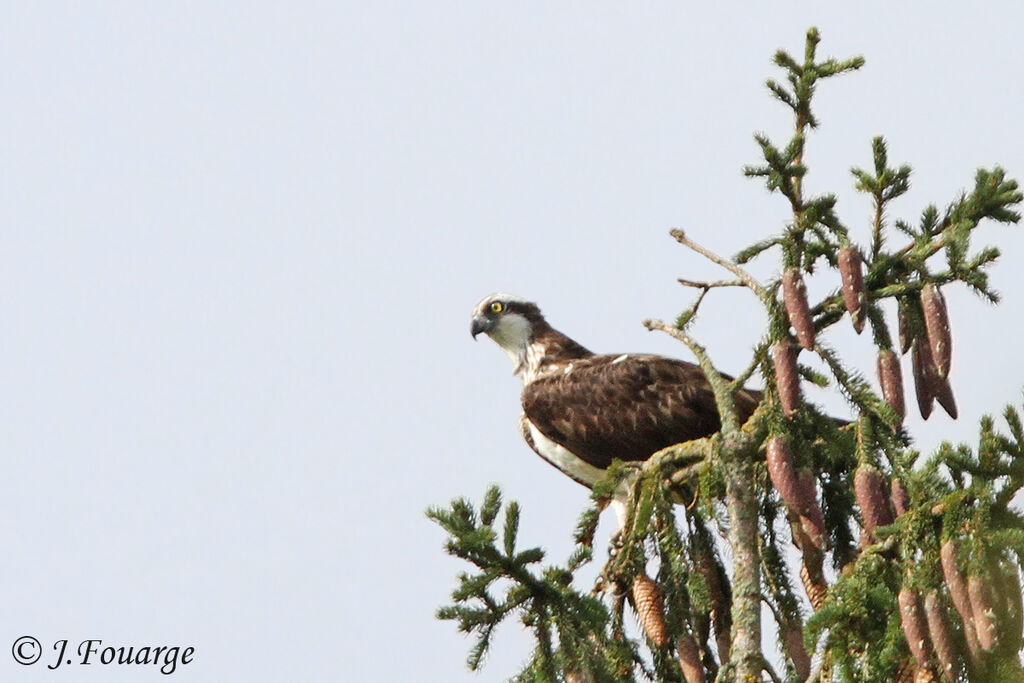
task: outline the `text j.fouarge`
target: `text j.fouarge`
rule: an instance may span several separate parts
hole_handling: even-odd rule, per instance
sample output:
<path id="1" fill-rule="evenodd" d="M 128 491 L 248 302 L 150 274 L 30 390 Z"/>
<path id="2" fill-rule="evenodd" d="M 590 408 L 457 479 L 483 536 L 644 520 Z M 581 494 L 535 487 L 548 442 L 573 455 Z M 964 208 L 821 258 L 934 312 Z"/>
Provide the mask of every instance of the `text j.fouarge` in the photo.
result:
<path id="1" fill-rule="evenodd" d="M 62 666 L 85 665 L 144 665 L 157 666 L 162 674 L 168 675 L 174 673 L 177 668 L 191 663 L 195 652 L 194 646 L 171 646 L 105 645 L 101 639 L 87 639 L 80 642 L 76 646 L 67 639 L 54 641 L 53 648 L 57 656 L 46 666 L 50 669 L 56 669 Z"/>

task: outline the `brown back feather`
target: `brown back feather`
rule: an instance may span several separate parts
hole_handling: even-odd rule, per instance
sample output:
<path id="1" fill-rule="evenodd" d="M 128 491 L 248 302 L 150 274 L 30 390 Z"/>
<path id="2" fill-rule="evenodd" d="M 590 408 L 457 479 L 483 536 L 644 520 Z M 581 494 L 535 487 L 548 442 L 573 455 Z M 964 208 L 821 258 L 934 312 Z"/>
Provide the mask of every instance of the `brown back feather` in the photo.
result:
<path id="1" fill-rule="evenodd" d="M 573 361 L 571 373 L 557 372 L 524 386 L 522 402 L 526 417 L 546 436 L 595 467 L 606 468 L 615 457 L 625 461 L 642 461 L 658 450 L 682 442 L 711 435 L 721 427 L 710 383 L 697 365 L 654 355 L 629 355 L 623 360 L 613 363 L 619 356 L 591 355 Z M 741 419 L 745 421 L 760 402 L 760 392 L 745 390 L 736 396 Z"/>

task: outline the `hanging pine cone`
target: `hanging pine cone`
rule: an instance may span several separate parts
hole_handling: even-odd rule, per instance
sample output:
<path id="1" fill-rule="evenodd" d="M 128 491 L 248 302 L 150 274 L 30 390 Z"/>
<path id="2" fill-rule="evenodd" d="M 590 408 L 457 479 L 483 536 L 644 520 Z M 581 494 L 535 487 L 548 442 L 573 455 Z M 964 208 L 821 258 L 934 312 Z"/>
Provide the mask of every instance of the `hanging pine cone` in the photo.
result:
<path id="1" fill-rule="evenodd" d="M 806 650 L 803 640 L 803 634 L 799 620 L 791 620 L 786 623 L 784 627 L 784 636 L 786 645 L 785 649 L 789 656 L 799 680 L 804 680 L 809 676 L 811 664 L 811 660 Z"/>
<path id="2" fill-rule="evenodd" d="M 826 531 L 824 523 L 824 519 L 819 507 L 816 511 L 812 511 L 806 514 L 799 514 L 799 522 L 810 543 L 819 550 L 825 550 L 826 542 Z"/>
<path id="3" fill-rule="evenodd" d="M 866 296 L 863 277 L 862 260 L 859 252 L 852 245 L 841 248 L 838 254 L 838 265 L 842 280 L 842 291 L 844 303 L 851 317 L 855 331 L 859 334 L 863 328 L 866 316 Z"/>
<path id="4" fill-rule="evenodd" d="M 815 574 L 820 574 L 820 572 L 813 572 L 804 561 L 801 566 L 800 575 L 809 600 L 812 606 L 815 611 L 819 610 L 824 604 L 827 594 L 827 587 L 822 576 L 815 576 Z"/>
<path id="5" fill-rule="evenodd" d="M 827 532 L 822 511 L 817 499 L 816 479 L 812 470 L 808 468 L 799 468 L 797 472 L 801 505 L 800 514 L 800 524 L 814 546 L 820 550 L 824 550 Z"/>
<path id="6" fill-rule="evenodd" d="M 924 602 L 924 609 L 929 637 L 933 645 L 939 664 L 939 675 L 943 683 L 953 683 L 957 682 L 960 666 L 960 653 L 945 616 L 945 611 L 942 605 L 937 590 L 930 590 L 926 596 Z"/>
<path id="7" fill-rule="evenodd" d="M 863 462 L 857 468 L 854 478 L 854 487 L 855 497 L 863 519 L 863 530 L 862 543 L 869 543 L 874 542 L 874 531 L 879 527 L 888 525 L 892 523 L 893 517 L 883 473 L 873 466 Z"/>
<path id="8" fill-rule="evenodd" d="M 639 622 L 650 640 L 655 646 L 660 648 L 668 642 L 668 634 L 664 619 L 663 606 L 659 588 L 656 583 L 641 571 L 634 579 L 632 587 L 634 603 Z"/>
<path id="9" fill-rule="evenodd" d="M 921 615 L 918 594 L 905 584 L 900 590 L 897 596 L 901 623 L 910 651 L 919 669 L 928 668 L 930 659 L 929 654 L 930 646 L 925 622 Z"/>
<path id="10" fill-rule="evenodd" d="M 813 350 L 815 342 L 815 330 L 808 303 L 806 287 L 798 268 L 791 267 L 784 272 L 782 280 L 783 299 L 786 311 L 799 343 L 807 350 Z"/>
<path id="11" fill-rule="evenodd" d="M 774 435 L 767 440 L 766 447 L 766 457 L 767 467 L 771 483 L 787 506 L 799 511 L 801 504 L 800 486 L 793 463 L 793 458 L 787 437 L 780 435 Z"/>
<path id="12" fill-rule="evenodd" d="M 772 354 L 778 394 L 783 411 L 787 417 L 792 417 L 798 409 L 800 401 L 800 390 L 799 375 L 796 360 L 798 352 L 788 340 L 783 340 L 776 343 L 772 348 Z"/>
<path id="13" fill-rule="evenodd" d="M 695 558 L 698 571 L 704 580 L 711 601 L 714 632 L 716 645 L 720 661 L 728 661 L 731 645 L 731 598 L 724 571 L 709 547 L 701 543 L 696 550 Z"/>
<path id="14" fill-rule="evenodd" d="M 891 482 L 891 498 L 895 512 L 897 517 L 901 516 L 909 510 L 910 506 L 909 496 L 907 491 L 901 480 L 894 476 Z"/>
<path id="15" fill-rule="evenodd" d="M 952 347 L 948 313 L 945 301 L 940 289 L 933 284 L 927 284 L 922 288 L 921 299 L 926 331 L 935 368 L 939 377 L 943 378 L 947 377 L 950 368 Z"/>
<path id="16" fill-rule="evenodd" d="M 934 374 L 934 369 L 928 344 L 918 337 L 912 343 L 912 364 L 916 395 L 920 413 L 923 419 L 928 420 L 932 411 L 937 379 Z"/>
<path id="17" fill-rule="evenodd" d="M 675 643 L 679 659 L 680 666 L 686 683 L 706 683 L 703 664 L 701 660 L 700 651 L 694 638 L 689 635 L 683 635 L 678 638 Z"/>
<path id="18" fill-rule="evenodd" d="M 903 298 L 898 299 L 898 333 L 900 344 L 901 354 L 906 354 L 910 348 L 914 337 L 913 331 L 909 319 L 910 314 L 908 308 L 912 305 L 909 299 Z"/>
<path id="19" fill-rule="evenodd" d="M 968 576 L 967 583 L 968 593 L 978 641 L 984 651 L 990 651 L 994 649 L 997 643 L 997 634 L 995 618 L 995 606 L 990 592 L 988 583 L 982 576 L 973 574 Z"/>
<path id="20" fill-rule="evenodd" d="M 961 618 L 966 642 L 971 653 L 976 656 L 980 650 L 980 645 L 976 629 L 966 581 L 959 565 L 957 545 L 953 539 L 947 539 L 940 548 L 940 557 L 942 573 L 954 605 Z"/>
<path id="21" fill-rule="evenodd" d="M 890 349 L 885 349 L 879 352 L 877 363 L 878 375 L 883 397 L 898 416 L 901 424 L 905 415 L 905 407 L 902 376 L 899 357 Z"/>
<path id="22" fill-rule="evenodd" d="M 935 386 L 934 395 L 939 404 L 952 419 L 957 419 L 958 415 L 958 410 L 948 377 L 944 378 L 935 377 Z"/>

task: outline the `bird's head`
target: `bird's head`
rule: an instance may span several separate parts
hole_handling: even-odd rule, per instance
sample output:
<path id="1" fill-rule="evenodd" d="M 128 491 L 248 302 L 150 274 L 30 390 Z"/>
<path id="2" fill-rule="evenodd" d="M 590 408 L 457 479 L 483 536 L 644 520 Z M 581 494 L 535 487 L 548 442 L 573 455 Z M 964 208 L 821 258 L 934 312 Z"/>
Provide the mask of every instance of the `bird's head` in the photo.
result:
<path id="1" fill-rule="evenodd" d="M 510 294 L 498 293 L 487 296 L 478 303 L 474 309 L 471 325 L 471 334 L 475 339 L 479 333 L 485 333 L 490 337 L 515 360 L 521 359 L 536 333 L 545 323 L 537 305 L 522 298 Z"/>

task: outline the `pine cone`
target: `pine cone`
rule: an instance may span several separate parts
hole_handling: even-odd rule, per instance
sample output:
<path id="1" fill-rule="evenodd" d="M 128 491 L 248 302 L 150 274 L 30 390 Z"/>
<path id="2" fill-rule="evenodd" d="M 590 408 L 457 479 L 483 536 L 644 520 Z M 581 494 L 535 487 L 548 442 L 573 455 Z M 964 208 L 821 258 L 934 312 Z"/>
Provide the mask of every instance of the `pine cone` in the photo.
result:
<path id="1" fill-rule="evenodd" d="M 859 334 L 863 328 L 866 316 L 866 296 L 863 279 L 862 260 L 859 252 L 852 245 L 841 248 L 838 254 L 838 265 L 842 280 L 842 292 L 845 305 L 851 317 L 855 331 Z"/>
<path id="2" fill-rule="evenodd" d="M 766 444 L 766 459 L 769 476 L 773 486 L 779 493 L 786 505 L 795 510 L 800 511 L 802 502 L 799 482 L 793 464 L 793 458 L 787 437 L 780 435 L 776 435 L 769 438 Z"/>
<path id="3" fill-rule="evenodd" d="M 978 640 L 983 650 L 990 651 L 994 649 L 997 643 L 997 637 L 995 617 L 995 606 L 989 589 L 988 582 L 982 577 L 978 575 L 969 575 L 967 581 L 968 592 Z"/>
<path id="4" fill-rule="evenodd" d="M 926 624 L 921 615 L 918 594 L 905 584 L 898 593 L 897 600 L 899 607 L 901 624 L 911 653 L 919 669 L 928 668 L 930 646 Z"/>
<path id="5" fill-rule="evenodd" d="M 772 348 L 772 355 L 774 366 L 778 393 L 781 405 L 786 416 L 791 418 L 798 409 L 800 401 L 800 386 L 796 360 L 798 351 L 787 339 L 776 343 Z"/>
<path id="6" fill-rule="evenodd" d="M 656 647 L 660 648 L 668 642 L 668 634 L 664 619 L 663 606 L 659 588 L 656 583 L 641 571 L 634 579 L 632 587 L 634 603 L 639 622 L 650 640 Z"/>
<path id="7" fill-rule="evenodd" d="M 812 513 L 807 515 L 799 514 L 799 522 L 810 543 L 816 548 L 821 551 L 825 550 L 826 542 L 826 531 L 824 525 L 824 520 L 820 510 L 818 510 L 816 515 Z"/>
<path id="8" fill-rule="evenodd" d="M 785 648 L 793 664 L 794 669 L 797 674 L 799 680 L 804 680 L 809 676 L 811 664 L 811 660 L 804 645 L 803 638 L 803 633 L 798 619 L 787 622 L 784 628 Z"/>
<path id="9" fill-rule="evenodd" d="M 808 350 L 813 350 L 815 342 L 815 331 L 812 318 L 810 313 L 805 284 L 798 268 L 792 267 L 785 271 L 782 279 L 783 299 L 789 320 L 801 345 Z"/>
<path id="10" fill-rule="evenodd" d="M 965 638 L 970 652 L 975 655 L 981 650 L 977 634 L 966 581 L 959 567 L 957 545 L 952 538 L 943 543 L 940 549 L 940 557 L 943 576 L 950 593 L 954 605 L 962 620 Z"/>
<path id="11" fill-rule="evenodd" d="M 898 299 L 898 333 L 900 344 L 901 354 L 906 354 L 910 348 L 914 338 L 913 331 L 909 319 L 910 314 L 907 309 L 911 306 L 910 301 L 904 298 Z"/>
<path id="12" fill-rule="evenodd" d="M 872 465 L 862 463 L 856 470 L 854 478 L 854 487 L 855 497 L 863 519 L 863 527 L 862 544 L 874 542 L 874 531 L 879 527 L 888 525 L 893 522 L 893 516 L 886 490 L 885 477 L 882 472 Z"/>
<path id="13" fill-rule="evenodd" d="M 950 369 L 952 344 L 947 307 L 940 289 L 933 284 L 927 284 L 921 290 L 921 302 L 924 315 L 925 326 L 933 359 L 938 376 L 942 378 L 947 377 Z"/>
<path id="14" fill-rule="evenodd" d="M 953 683 L 957 680 L 960 667 L 960 653 L 945 616 L 945 611 L 942 605 L 937 590 L 930 590 L 923 601 L 929 637 L 933 645 L 939 664 L 939 674 L 943 683 Z"/>
<path id="15" fill-rule="evenodd" d="M 728 661 L 731 645 L 731 596 L 728 592 L 727 578 L 724 582 L 724 570 L 715 558 L 711 550 L 705 545 L 701 544 L 697 551 L 696 562 L 698 570 L 703 578 L 711 601 L 714 632 L 716 645 L 720 661 Z"/>
<path id="16" fill-rule="evenodd" d="M 901 424 L 905 414 L 905 406 L 901 368 L 899 357 L 890 349 L 883 349 L 879 354 L 877 363 L 879 380 L 884 399 L 899 417 Z"/>
<path id="17" fill-rule="evenodd" d="M 822 511 L 817 499 L 816 480 L 813 472 L 808 468 L 800 468 L 797 472 L 797 477 L 800 489 L 800 496 L 802 507 L 800 511 L 800 524 L 814 546 L 820 550 L 824 550 L 827 532 Z"/>
<path id="18" fill-rule="evenodd" d="M 801 566 L 800 575 L 810 602 L 814 610 L 817 611 L 823 606 L 827 596 L 827 587 L 822 576 L 820 576 L 820 571 L 814 573 L 805 561 Z"/>
<path id="19" fill-rule="evenodd" d="M 935 389 L 934 394 L 935 398 L 949 416 L 953 419 L 957 419 L 958 415 L 958 411 L 953 393 L 948 378 L 941 378 L 935 377 Z"/>
<path id="20" fill-rule="evenodd" d="M 920 413 L 923 419 L 927 420 L 932 412 L 936 381 L 929 345 L 919 338 L 912 341 L 912 364 L 916 395 Z"/>
<path id="21" fill-rule="evenodd" d="M 694 638 L 689 635 L 683 635 L 678 638 L 675 643 L 678 654 L 680 666 L 686 683 L 706 683 L 705 673 L 700 654 L 700 650 Z"/>
<path id="22" fill-rule="evenodd" d="M 897 517 L 901 516 L 909 510 L 910 506 L 910 502 L 908 492 L 900 479 L 894 476 L 891 482 L 891 497 L 894 509 Z"/>

